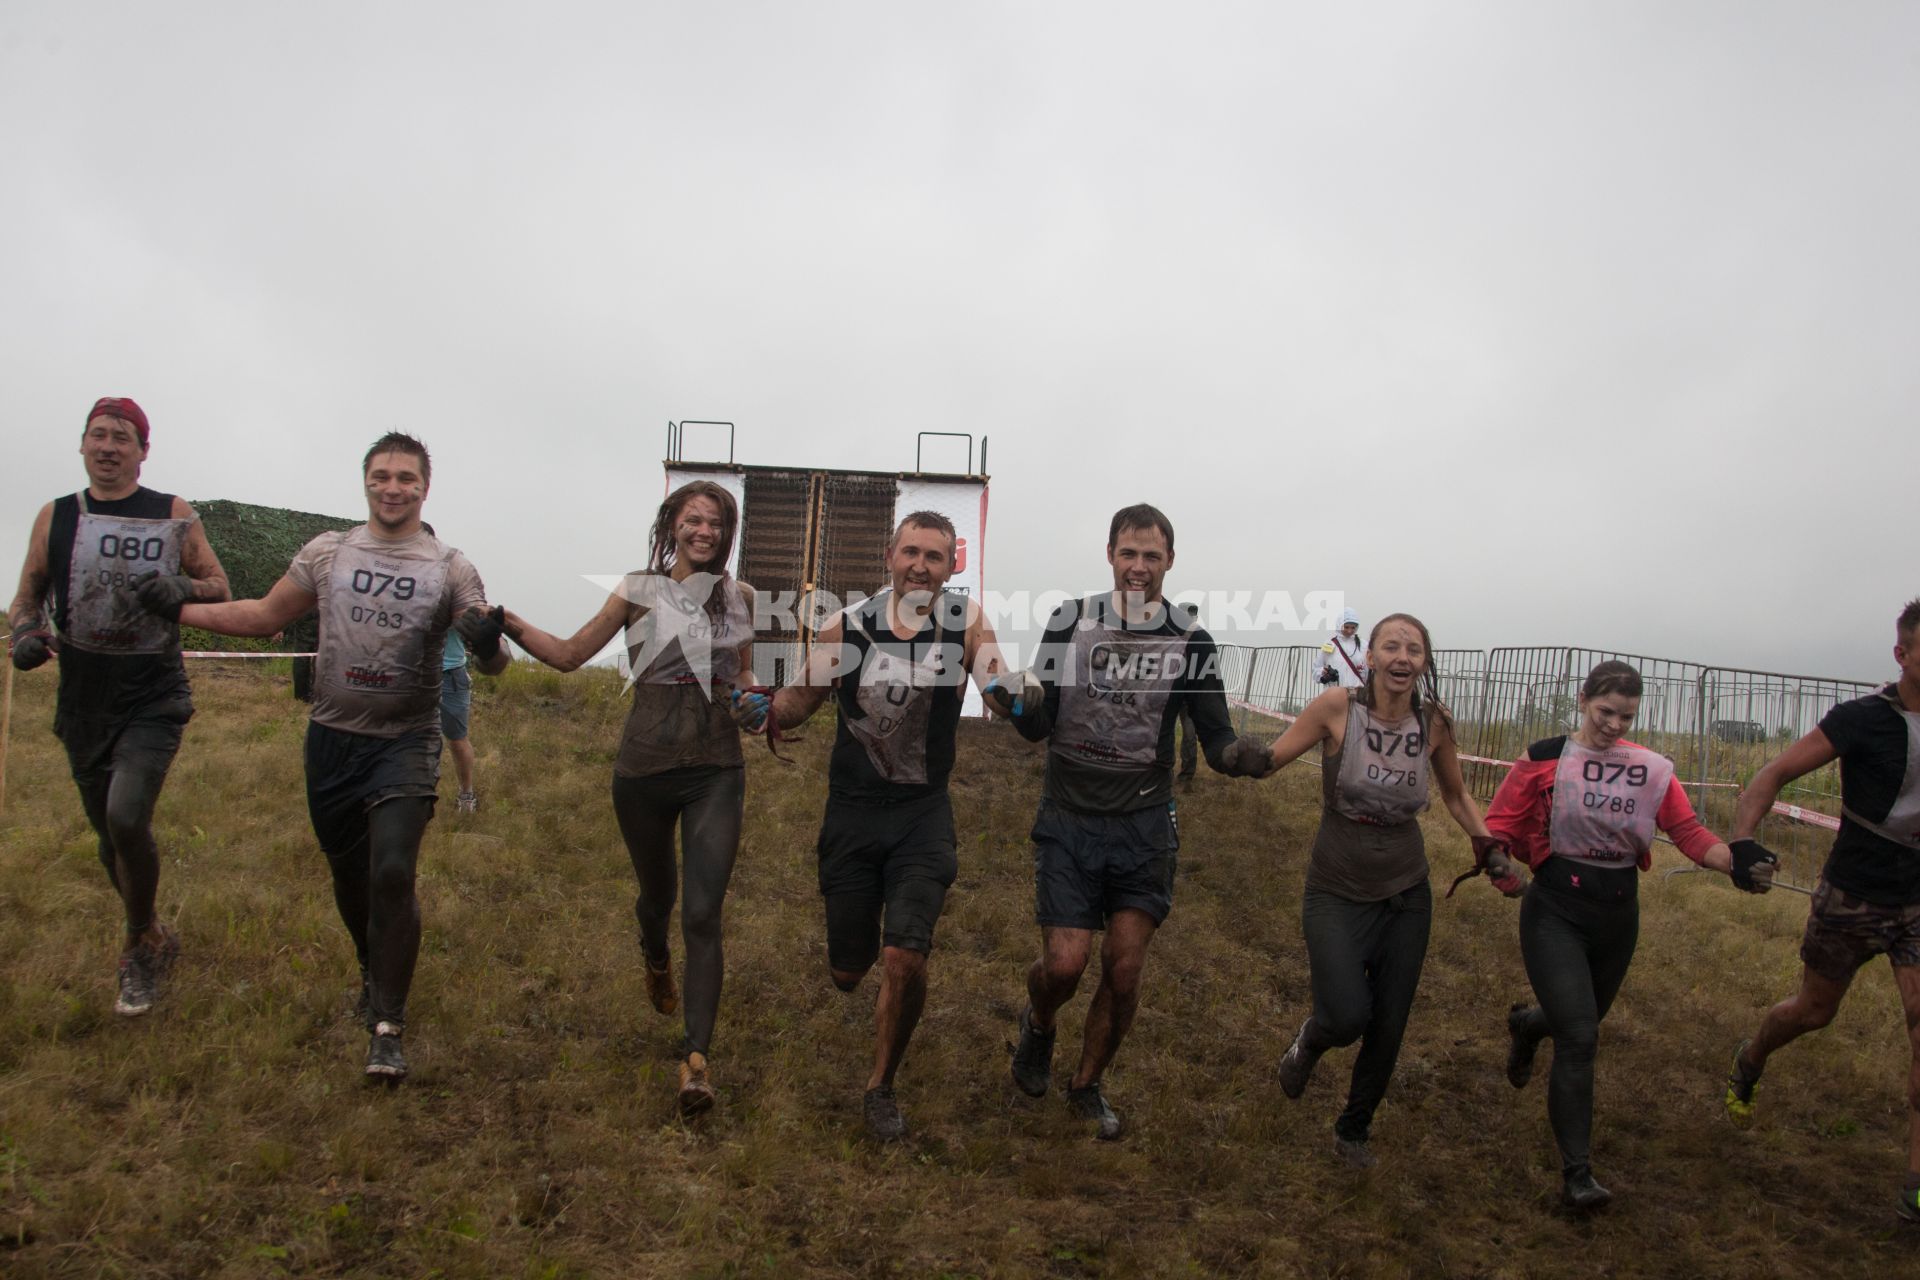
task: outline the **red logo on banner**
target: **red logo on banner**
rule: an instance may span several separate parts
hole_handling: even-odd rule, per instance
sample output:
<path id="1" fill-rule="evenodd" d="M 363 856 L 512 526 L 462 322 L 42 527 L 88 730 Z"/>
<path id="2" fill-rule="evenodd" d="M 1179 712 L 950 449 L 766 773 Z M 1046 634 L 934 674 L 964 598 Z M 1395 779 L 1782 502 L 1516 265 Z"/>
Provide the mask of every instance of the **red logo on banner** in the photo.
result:
<path id="1" fill-rule="evenodd" d="M 958 574 L 962 573 L 966 570 L 967 558 L 967 545 L 965 537 L 957 537 L 955 545 L 953 573 Z"/>

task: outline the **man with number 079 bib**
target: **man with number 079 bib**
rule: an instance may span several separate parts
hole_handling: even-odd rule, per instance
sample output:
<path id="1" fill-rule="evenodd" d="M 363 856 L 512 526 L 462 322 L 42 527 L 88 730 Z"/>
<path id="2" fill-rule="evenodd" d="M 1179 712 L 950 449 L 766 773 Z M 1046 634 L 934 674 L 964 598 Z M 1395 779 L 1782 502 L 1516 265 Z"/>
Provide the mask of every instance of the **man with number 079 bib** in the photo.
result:
<path id="1" fill-rule="evenodd" d="M 481 579 L 464 555 L 422 529 L 422 506 L 429 490 L 431 462 L 426 446 L 407 434 L 392 431 L 371 446 L 362 464 L 369 522 L 350 531 L 322 533 L 299 551 L 286 573 L 262 599 L 183 608 L 182 622 L 228 635 L 269 636 L 318 607 L 320 624 L 311 719 L 305 746 L 308 804 L 316 835 L 330 865 L 336 904 L 355 944 L 362 977 L 361 1013 L 371 1036 L 365 1074 L 394 1083 L 408 1074 L 401 1045 L 406 1002 L 420 945 L 420 917 L 414 886 L 419 847 L 434 810 L 441 750 L 440 707 L 442 652 L 448 630 L 457 628 L 479 668 L 490 675 L 504 669 L 510 657 L 502 642 L 501 609 L 488 609 Z"/>
<path id="2" fill-rule="evenodd" d="M 54 729 L 63 744 L 106 870 L 123 904 L 126 938 L 119 958 L 116 1014 L 134 1017 L 149 1011 L 178 950 L 176 934 L 155 913 L 160 860 L 151 827 L 158 796 L 193 710 L 177 627 L 170 614 L 186 599 L 224 600 L 228 581 L 194 510 L 183 499 L 140 486 L 140 471 L 149 453 L 150 429 L 145 412 L 130 398 L 99 399 L 88 414 L 79 446 L 89 483 L 79 492 L 45 505 L 36 518 L 20 583 L 10 610 L 11 656 L 16 669 L 32 670 L 57 654 L 59 675 Z"/>

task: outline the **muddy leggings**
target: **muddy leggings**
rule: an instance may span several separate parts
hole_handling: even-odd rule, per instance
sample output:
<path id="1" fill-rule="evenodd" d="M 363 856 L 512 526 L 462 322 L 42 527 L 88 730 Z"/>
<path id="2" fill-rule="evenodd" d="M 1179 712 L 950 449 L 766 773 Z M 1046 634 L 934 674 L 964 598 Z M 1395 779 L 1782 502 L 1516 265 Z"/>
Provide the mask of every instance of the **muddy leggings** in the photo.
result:
<path id="1" fill-rule="evenodd" d="M 368 986 L 369 1028 L 382 1022 L 405 1026 L 406 1004 L 417 961 L 421 934 L 421 919 L 415 885 L 420 846 L 435 808 L 432 797 L 403 796 L 381 800 L 365 812 L 365 837 L 337 854 L 327 851 L 337 909 L 352 938 Z"/>
<path id="2" fill-rule="evenodd" d="M 1539 1004 L 1522 1014 L 1523 1035 L 1554 1038 L 1554 1057 L 1548 1088 L 1548 1113 L 1565 1174 L 1589 1169 L 1598 1028 L 1623 983 L 1638 940 L 1637 869 L 1615 871 L 1586 868 L 1570 873 L 1565 860 L 1555 857 L 1542 864 L 1521 905 L 1520 930 L 1523 960 Z"/>
<path id="3" fill-rule="evenodd" d="M 680 825 L 681 924 L 686 953 L 682 982 L 686 1052 L 708 1053 L 723 980 L 722 906 L 738 850 L 743 814 L 744 768 L 699 766 L 638 777 L 613 776 L 612 791 L 615 814 L 641 889 L 634 905 L 643 951 L 651 964 L 663 964 L 669 955 L 667 930 L 676 895 L 675 823 Z"/>
<path id="4" fill-rule="evenodd" d="M 1337 1135 L 1362 1142 L 1369 1136 L 1372 1117 L 1386 1091 L 1402 1042 L 1428 946 L 1432 908 L 1429 882 L 1423 881 L 1380 902 L 1359 902 L 1320 890 L 1307 889 L 1303 907 L 1303 930 L 1309 955 L 1314 1011 L 1302 1031 L 1305 1047 L 1316 1054 L 1359 1041 L 1361 1046 L 1352 1066 L 1347 1104 L 1334 1124 Z"/>

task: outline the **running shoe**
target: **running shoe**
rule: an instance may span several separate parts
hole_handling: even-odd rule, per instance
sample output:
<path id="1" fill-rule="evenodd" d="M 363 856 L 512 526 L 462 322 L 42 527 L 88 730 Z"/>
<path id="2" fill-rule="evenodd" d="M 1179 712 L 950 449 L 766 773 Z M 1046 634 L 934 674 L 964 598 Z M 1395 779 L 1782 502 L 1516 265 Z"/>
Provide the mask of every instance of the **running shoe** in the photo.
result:
<path id="1" fill-rule="evenodd" d="M 118 964 L 118 990 L 114 1011 L 121 1016 L 138 1016 L 148 1012 L 156 1001 L 162 980 L 169 971 L 179 951 L 177 935 L 169 926 L 156 922 L 145 930 L 135 942 L 121 953 Z"/>
<path id="2" fill-rule="evenodd" d="M 1122 1120 L 1105 1099 L 1100 1082 L 1095 1081 L 1081 1087 L 1068 1089 L 1066 1096 L 1069 1109 L 1077 1118 L 1094 1122 L 1096 1139 L 1103 1141 L 1112 1141 L 1121 1137 L 1123 1130 Z"/>
<path id="3" fill-rule="evenodd" d="M 1511 1086 L 1520 1090 L 1530 1082 L 1539 1039 L 1529 1034 L 1526 1027 L 1529 1007 L 1523 1004 L 1515 1004 L 1510 1007 L 1507 1022 L 1510 1041 L 1506 1064 L 1506 1077 Z"/>
<path id="4" fill-rule="evenodd" d="M 472 791 L 460 791 L 457 796 L 456 803 L 456 812 L 462 814 L 472 814 L 477 812 L 477 794 Z"/>
<path id="5" fill-rule="evenodd" d="M 1358 1170 L 1372 1169 L 1377 1163 L 1377 1158 L 1366 1138 L 1355 1139 L 1344 1136 L 1336 1132 L 1334 1139 L 1334 1155 L 1351 1168 Z"/>
<path id="6" fill-rule="evenodd" d="M 1920 1223 L 1920 1177 L 1910 1176 L 1900 1192 L 1896 1210 L 1900 1217 L 1909 1222 Z"/>
<path id="7" fill-rule="evenodd" d="M 691 1052 L 681 1064 L 679 1070 L 678 1108 L 683 1119 L 690 1120 L 710 1110 L 717 1100 L 717 1094 L 709 1079 L 707 1059 L 703 1053 Z"/>
<path id="8" fill-rule="evenodd" d="M 1754 1097 L 1759 1077 L 1758 1072 L 1752 1072 L 1745 1059 L 1745 1053 L 1751 1041 L 1743 1041 L 1736 1050 L 1729 1073 L 1724 1103 L 1729 1120 L 1737 1127 L 1746 1128 L 1753 1122 L 1755 1109 Z"/>
<path id="9" fill-rule="evenodd" d="M 1051 1085 L 1051 1061 L 1055 1040 L 1055 1030 L 1041 1031 L 1032 1024 L 1030 1005 L 1022 1012 L 1019 1023 L 1019 1042 L 1013 1053 L 1011 1070 L 1014 1081 L 1023 1093 L 1035 1098 L 1045 1096 Z"/>
<path id="10" fill-rule="evenodd" d="M 645 984 L 650 1003 L 657 1012 L 667 1016 L 678 1009 L 678 996 L 672 973 L 670 954 L 657 969 L 649 959 L 645 964 Z"/>
<path id="11" fill-rule="evenodd" d="M 1289 1099 L 1296 1099 L 1301 1097 L 1316 1065 L 1319 1053 L 1309 1050 L 1304 1041 L 1308 1023 L 1303 1023 L 1292 1043 L 1278 1064 L 1277 1073 L 1282 1090 Z"/>
<path id="12" fill-rule="evenodd" d="M 402 1026 L 381 1020 L 373 1028 L 368 1051 L 365 1072 L 366 1076 L 397 1084 L 408 1075 L 408 1066 L 401 1045 Z"/>
<path id="13" fill-rule="evenodd" d="M 863 1100 L 864 1121 L 869 1135 L 879 1142 L 891 1142 L 901 1140 L 906 1134 L 906 1123 L 896 1100 L 894 1090 L 889 1087 L 876 1087 L 866 1091 Z"/>
<path id="14" fill-rule="evenodd" d="M 1563 1175 L 1563 1201 L 1568 1207 L 1580 1211 L 1590 1211 L 1602 1208 L 1609 1204 L 1613 1194 L 1595 1181 L 1589 1167 L 1582 1166 Z"/>

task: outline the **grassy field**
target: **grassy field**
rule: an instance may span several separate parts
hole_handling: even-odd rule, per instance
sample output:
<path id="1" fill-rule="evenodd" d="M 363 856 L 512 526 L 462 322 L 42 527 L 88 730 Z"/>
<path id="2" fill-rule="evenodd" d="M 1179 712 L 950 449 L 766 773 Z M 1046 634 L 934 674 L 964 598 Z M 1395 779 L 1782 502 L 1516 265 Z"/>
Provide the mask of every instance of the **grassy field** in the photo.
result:
<path id="1" fill-rule="evenodd" d="M 1595 1168 L 1618 1199 L 1591 1222 L 1562 1215 L 1541 1081 L 1516 1094 L 1501 1076 L 1506 1005 L 1526 995 L 1513 905 L 1477 881 L 1437 907 L 1432 951 L 1397 1078 L 1375 1125 L 1376 1170 L 1356 1175 L 1330 1159 L 1330 1132 L 1351 1055 L 1331 1054 L 1299 1103 L 1282 1096 L 1271 1071 L 1308 1004 L 1298 905 L 1319 777 L 1305 762 L 1264 784 L 1203 776 L 1182 805 L 1181 882 L 1149 965 L 1143 1013 L 1107 1084 L 1132 1131 L 1121 1144 L 1094 1144 L 1056 1097 L 1030 1101 L 1010 1087 L 1006 1053 L 1035 941 L 1026 842 L 1043 760 L 1003 725 L 966 724 L 954 784 L 963 866 L 939 934 L 927 1014 L 899 1082 L 912 1136 L 887 1150 L 860 1137 L 873 983 L 845 997 L 827 983 L 811 848 L 824 796 L 829 723 L 809 728 L 791 767 L 752 745 L 747 830 L 727 912 L 728 984 L 713 1058 L 722 1106 L 693 1131 L 673 1118 L 676 1023 L 646 1008 L 630 909 L 634 886 L 606 796 L 622 703 L 609 675 L 515 671 L 475 687 L 482 812 L 435 821 L 421 861 L 425 938 L 407 1038 L 415 1076 L 397 1092 L 361 1083 L 364 1037 L 348 1019 L 353 959 L 307 824 L 299 766 L 304 715 L 280 676 L 208 663 L 194 667 L 199 710 L 157 816 L 166 861 L 160 901 L 186 946 L 172 989 L 152 1016 L 128 1022 L 110 1014 L 117 913 L 49 725 L 53 677 L 47 670 L 18 679 L 0 873 L 0 1276 L 1128 1276 L 1885 1276 L 1919 1271 L 1920 1233 L 1899 1228 L 1890 1200 L 1903 1169 L 1905 1034 L 1887 970 L 1868 970 L 1835 1026 L 1774 1060 L 1756 1129 L 1740 1134 L 1721 1119 L 1721 1080 L 1731 1048 L 1794 978 L 1803 897 L 1747 898 L 1709 876 L 1646 879 L 1641 953 L 1602 1038 Z M 1428 826 L 1438 881 L 1467 864 L 1466 847 L 1440 814 Z M 1063 1014 L 1063 1065 L 1086 1004 Z"/>

